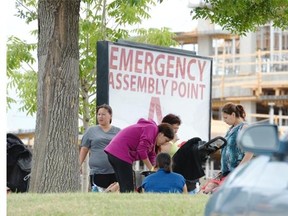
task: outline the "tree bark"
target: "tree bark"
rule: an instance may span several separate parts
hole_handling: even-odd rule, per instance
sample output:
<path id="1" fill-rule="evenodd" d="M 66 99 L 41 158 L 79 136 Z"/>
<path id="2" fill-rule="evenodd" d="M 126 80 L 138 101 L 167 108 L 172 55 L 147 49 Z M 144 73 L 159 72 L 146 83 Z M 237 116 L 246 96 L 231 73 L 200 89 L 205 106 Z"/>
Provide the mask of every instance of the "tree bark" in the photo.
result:
<path id="1" fill-rule="evenodd" d="M 89 126 L 89 122 L 91 118 L 91 116 L 89 106 L 89 89 L 88 82 L 85 77 L 80 77 L 81 89 L 80 87 L 81 100 L 83 100 L 83 124 L 84 132 L 86 131 Z M 81 190 L 83 192 L 87 192 L 90 190 L 89 179 L 89 152 L 88 154 L 83 162 L 82 167 L 82 172 L 81 181 L 82 185 Z"/>
<path id="2" fill-rule="evenodd" d="M 69 192 L 80 191 L 80 168 L 78 160 L 79 155 L 78 146 L 78 117 L 79 95 L 79 50 L 78 46 L 79 28 L 79 20 L 80 0 L 38 0 L 38 82 L 36 127 L 32 169 L 30 185 L 30 192 L 43 193 Z"/>

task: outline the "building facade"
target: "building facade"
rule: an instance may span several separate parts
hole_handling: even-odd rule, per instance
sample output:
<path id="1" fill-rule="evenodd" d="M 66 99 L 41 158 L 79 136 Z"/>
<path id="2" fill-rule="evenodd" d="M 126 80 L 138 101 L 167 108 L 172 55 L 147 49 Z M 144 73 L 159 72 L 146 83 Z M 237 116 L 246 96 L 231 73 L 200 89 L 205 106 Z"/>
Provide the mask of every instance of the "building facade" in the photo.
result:
<path id="1" fill-rule="evenodd" d="M 245 36 L 241 37 L 231 34 L 212 24 L 206 20 L 199 20 L 198 27 L 190 32 L 177 32 L 175 39 L 184 47 L 187 45 L 192 45 L 192 49 L 200 56 L 208 56 L 213 58 L 212 111 L 213 120 L 221 120 L 221 114 L 220 109 L 224 103 L 231 102 L 242 104 L 247 112 L 247 122 L 252 123 L 260 121 L 274 123 L 285 129 L 288 125 L 288 30 L 282 30 L 274 28 L 271 23 L 258 28 L 258 31 L 249 33 Z"/>

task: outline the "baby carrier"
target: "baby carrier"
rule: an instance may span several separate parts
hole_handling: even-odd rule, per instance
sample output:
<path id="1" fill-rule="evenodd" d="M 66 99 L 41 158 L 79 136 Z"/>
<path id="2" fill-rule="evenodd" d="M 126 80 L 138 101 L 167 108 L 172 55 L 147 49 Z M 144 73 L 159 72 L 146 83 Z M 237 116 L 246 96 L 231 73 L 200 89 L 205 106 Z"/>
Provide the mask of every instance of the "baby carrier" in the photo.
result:
<path id="1" fill-rule="evenodd" d="M 197 183 L 199 183 L 199 178 L 203 177 L 205 174 L 203 167 L 209 155 L 214 153 L 226 145 L 226 140 L 222 137 L 216 137 L 207 142 L 203 142 L 200 138 L 194 137 L 183 144 L 173 156 L 172 161 L 173 161 L 172 168 L 173 172 L 179 173 L 185 178 L 188 192 L 193 191 L 196 187 Z"/>
<path id="2" fill-rule="evenodd" d="M 32 158 L 32 154 L 31 152 L 16 135 L 9 133 L 7 133 L 7 187 L 13 192 L 27 192 L 28 190 L 30 174 L 31 170 Z"/>

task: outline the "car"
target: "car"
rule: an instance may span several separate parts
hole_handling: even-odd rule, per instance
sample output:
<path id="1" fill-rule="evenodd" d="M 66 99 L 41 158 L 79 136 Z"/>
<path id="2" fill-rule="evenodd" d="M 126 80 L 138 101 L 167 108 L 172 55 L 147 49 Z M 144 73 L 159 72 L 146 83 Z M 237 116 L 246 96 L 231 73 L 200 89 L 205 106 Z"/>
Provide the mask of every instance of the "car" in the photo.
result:
<path id="1" fill-rule="evenodd" d="M 278 138 L 279 131 L 277 126 L 268 124 L 266 125 L 259 124 L 249 126 L 240 133 L 236 141 L 244 151 L 253 152 L 256 156 L 251 161 L 239 166 L 233 171 L 229 175 L 224 182 L 211 196 L 206 204 L 205 211 L 205 216 L 234 215 L 251 215 L 255 216 L 260 215 L 279 216 L 288 215 L 288 141 L 287 134 L 283 140 Z"/>

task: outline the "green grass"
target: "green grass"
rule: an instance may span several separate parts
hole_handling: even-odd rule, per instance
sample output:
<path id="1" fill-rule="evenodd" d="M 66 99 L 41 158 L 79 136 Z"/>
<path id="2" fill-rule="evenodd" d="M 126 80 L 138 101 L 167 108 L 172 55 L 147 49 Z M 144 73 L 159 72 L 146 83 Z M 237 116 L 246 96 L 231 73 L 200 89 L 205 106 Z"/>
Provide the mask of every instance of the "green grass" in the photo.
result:
<path id="1" fill-rule="evenodd" d="M 109 193 L 85 193 L 35 194 L 28 193 L 24 194 L 11 194 L 7 195 L 7 216 L 55 216 L 92 216 L 96 215 L 103 216 L 155 216 L 172 216 L 179 215 L 200 216 L 204 215 L 204 209 L 209 197 L 208 195 L 201 194 L 193 195 L 171 194 L 141 194 L 133 193 L 129 194 Z"/>

